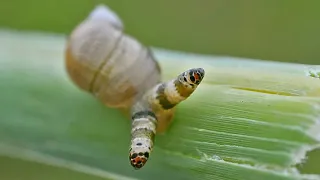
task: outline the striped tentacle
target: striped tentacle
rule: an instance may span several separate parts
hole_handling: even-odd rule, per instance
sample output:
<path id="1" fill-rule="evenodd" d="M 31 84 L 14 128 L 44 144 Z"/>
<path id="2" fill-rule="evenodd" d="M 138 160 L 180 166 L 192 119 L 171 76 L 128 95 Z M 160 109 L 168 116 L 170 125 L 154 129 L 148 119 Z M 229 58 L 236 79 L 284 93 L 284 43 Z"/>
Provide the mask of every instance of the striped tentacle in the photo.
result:
<path id="1" fill-rule="evenodd" d="M 160 116 L 168 111 L 172 110 L 175 106 L 186 99 L 194 92 L 197 87 L 201 82 L 203 78 L 205 73 L 202 68 L 193 68 L 195 69 L 190 69 L 182 73 L 176 78 L 166 82 L 160 83 L 155 86 L 150 90 L 143 95 L 134 105 L 132 109 L 132 120 L 131 141 L 131 145 L 129 155 L 129 159 L 132 165 L 135 169 L 139 169 L 144 166 L 148 159 L 153 148 L 155 135 L 158 122 Z"/>

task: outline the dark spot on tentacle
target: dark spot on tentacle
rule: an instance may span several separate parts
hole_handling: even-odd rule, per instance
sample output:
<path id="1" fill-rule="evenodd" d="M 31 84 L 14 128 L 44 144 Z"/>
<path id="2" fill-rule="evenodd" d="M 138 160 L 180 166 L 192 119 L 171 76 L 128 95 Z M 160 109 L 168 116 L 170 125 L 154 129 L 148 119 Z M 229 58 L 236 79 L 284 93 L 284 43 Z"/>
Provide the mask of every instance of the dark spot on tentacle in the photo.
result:
<path id="1" fill-rule="evenodd" d="M 139 155 L 137 153 L 133 153 L 131 156 L 131 159 L 133 159 L 137 157 Z"/>
<path id="2" fill-rule="evenodd" d="M 186 76 L 185 78 L 184 76 L 184 81 L 187 82 Z"/>
<path id="3" fill-rule="evenodd" d="M 140 146 L 142 145 L 142 143 L 138 143 L 135 145 Z"/>
<path id="4" fill-rule="evenodd" d="M 147 152 L 141 152 L 137 153 L 139 154 L 135 153 L 129 156 L 131 157 L 130 160 L 131 165 L 136 169 L 139 169 L 145 165 L 148 159 L 149 155 L 149 153 Z"/>
<path id="5" fill-rule="evenodd" d="M 190 75 L 190 79 L 193 83 L 195 81 L 195 77 L 192 75 L 191 77 Z"/>
<path id="6" fill-rule="evenodd" d="M 146 158 L 149 158 L 149 153 L 147 152 L 145 152 L 144 155 Z"/>

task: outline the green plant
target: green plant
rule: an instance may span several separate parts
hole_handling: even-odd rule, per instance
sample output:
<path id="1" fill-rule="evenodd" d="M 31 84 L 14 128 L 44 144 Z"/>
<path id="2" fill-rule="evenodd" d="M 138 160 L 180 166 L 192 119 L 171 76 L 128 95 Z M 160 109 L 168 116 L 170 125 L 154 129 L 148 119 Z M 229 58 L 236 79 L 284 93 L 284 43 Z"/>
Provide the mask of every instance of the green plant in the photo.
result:
<path id="1" fill-rule="evenodd" d="M 178 106 L 174 122 L 165 135 L 157 135 L 155 149 L 147 165 L 139 171 L 134 171 L 128 161 L 128 148 L 130 136 L 130 121 L 116 109 L 107 108 L 91 95 L 78 89 L 69 79 L 66 74 L 63 59 L 63 51 L 65 38 L 58 35 L 1 31 L 0 75 L 1 102 L 0 115 L 0 153 L 6 161 L 0 161 L 0 167 L 14 160 L 6 157 L 28 159 L 31 164 L 38 162 L 45 163 L 109 179 L 121 179 L 125 176 L 134 179 L 207 179 L 247 179 L 319 179 L 319 175 L 302 175 L 295 166 L 306 157 L 305 153 L 319 146 L 320 84 L 318 79 L 307 76 L 304 65 L 257 61 L 224 57 L 209 57 L 153 49 L 161 65 L 163 79 L 169 79 L 189 67 L 203 67 L 206 71 L 206 77 L 192 97 Z M 28 174 L 33 179 L 44 177 L 39 165 L 26 165 L 38 169 L 37 174 Z M 318 163 L 310 166 L 316 168 L 311 173 L 320 174 L 316 169 Z M 9 173 L 1 172 L 1 176 L 12 178 Z M 85 179 L 94 179 L 94 177 L 78 174 Z M 24 171 L 19 165 L 16 171 Z M 319 152 L 314 158 L 320 158 Z"/>

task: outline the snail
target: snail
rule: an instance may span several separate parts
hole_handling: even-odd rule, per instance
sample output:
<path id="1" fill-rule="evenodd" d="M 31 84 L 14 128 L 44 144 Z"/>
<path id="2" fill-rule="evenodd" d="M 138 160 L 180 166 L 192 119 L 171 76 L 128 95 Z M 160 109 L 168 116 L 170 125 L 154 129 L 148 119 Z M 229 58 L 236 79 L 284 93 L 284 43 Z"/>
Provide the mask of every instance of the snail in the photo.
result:
<path id="1" fill-rule="evenodd" d="M 166 82 L 161 82 L 161 70 L 159 65 L 149 48 L 141 44 L 139 41 L 123 32 L 123 25 L 119 17 L 106 6 L 102 5 L 98 5 L 85 20 L 75 27 L 68 37 L 66 44 L 64 55 L 66 71 L 72 82 L 81 89 L 93 95 L 104 104 L 109 107 L 125 110 L 131 117 L 131 143 L 129 151 L 129 160 L 131 165 L 136 169 L 141 169 L 146 163 L 154 146 L 155 134 L 164 132 L 166 128 L 172 120 L 176 105 L 185 100 L 194 92 L 204 77 L 204 69 L 200 68 L 195 68 L 187 70 L 171 80 Z"/>

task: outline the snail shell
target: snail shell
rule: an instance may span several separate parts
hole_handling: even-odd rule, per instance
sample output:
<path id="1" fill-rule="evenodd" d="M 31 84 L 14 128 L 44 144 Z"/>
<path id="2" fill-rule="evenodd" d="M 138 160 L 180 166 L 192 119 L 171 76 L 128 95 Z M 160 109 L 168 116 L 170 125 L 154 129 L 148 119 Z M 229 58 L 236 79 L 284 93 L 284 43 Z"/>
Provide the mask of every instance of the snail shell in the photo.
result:
<path id="1" fill-rule="evenodd" d="M 131 142 L 129 152 L 129 159 L 132 166 L 136 169 L 140 169 L 146 164 L 154 145 L 154 138 L 156 133 L 164 132 L 172 120 L 176 105 L 185 100 L 193 93 L 201 82 L 204 76 L 204 70 L 201 68 L 195 68 L 187 70 L 168 82 L 161 82 L 160 72 L 160 68 L 157 62 L 152 55 L 151 51 L 133 38 L 123 33 L 123 27 L 122 23 L 116 15 L 106 7 L 102 6 L 98 6 L 89 16 L 89 17 L 77 26 L 71 34 L 68 40 L 65 53 L 65 60 L 67 72 L 74 83 L 82 89 L 92 94 L 108 106 L 122 109 L 131 116 Z"/>
<path id="2" fill-rule="evenodd" d="M 123 33 L 123 28 L 122 23 L 118 17 L 110 10 L 105 6 L 98 6 L 90 15 L 73 30 L 67 42 L 65 53 L 66 70 L 73 82 L 82 89 L 92 94 L 106 105 L 110 107 L 121 108 L 127 108 L 132 105 L 136 98 L 155 85 L 160 82 L 160 68 L 149 49 L 141 44 L 134 38 Z"/>

